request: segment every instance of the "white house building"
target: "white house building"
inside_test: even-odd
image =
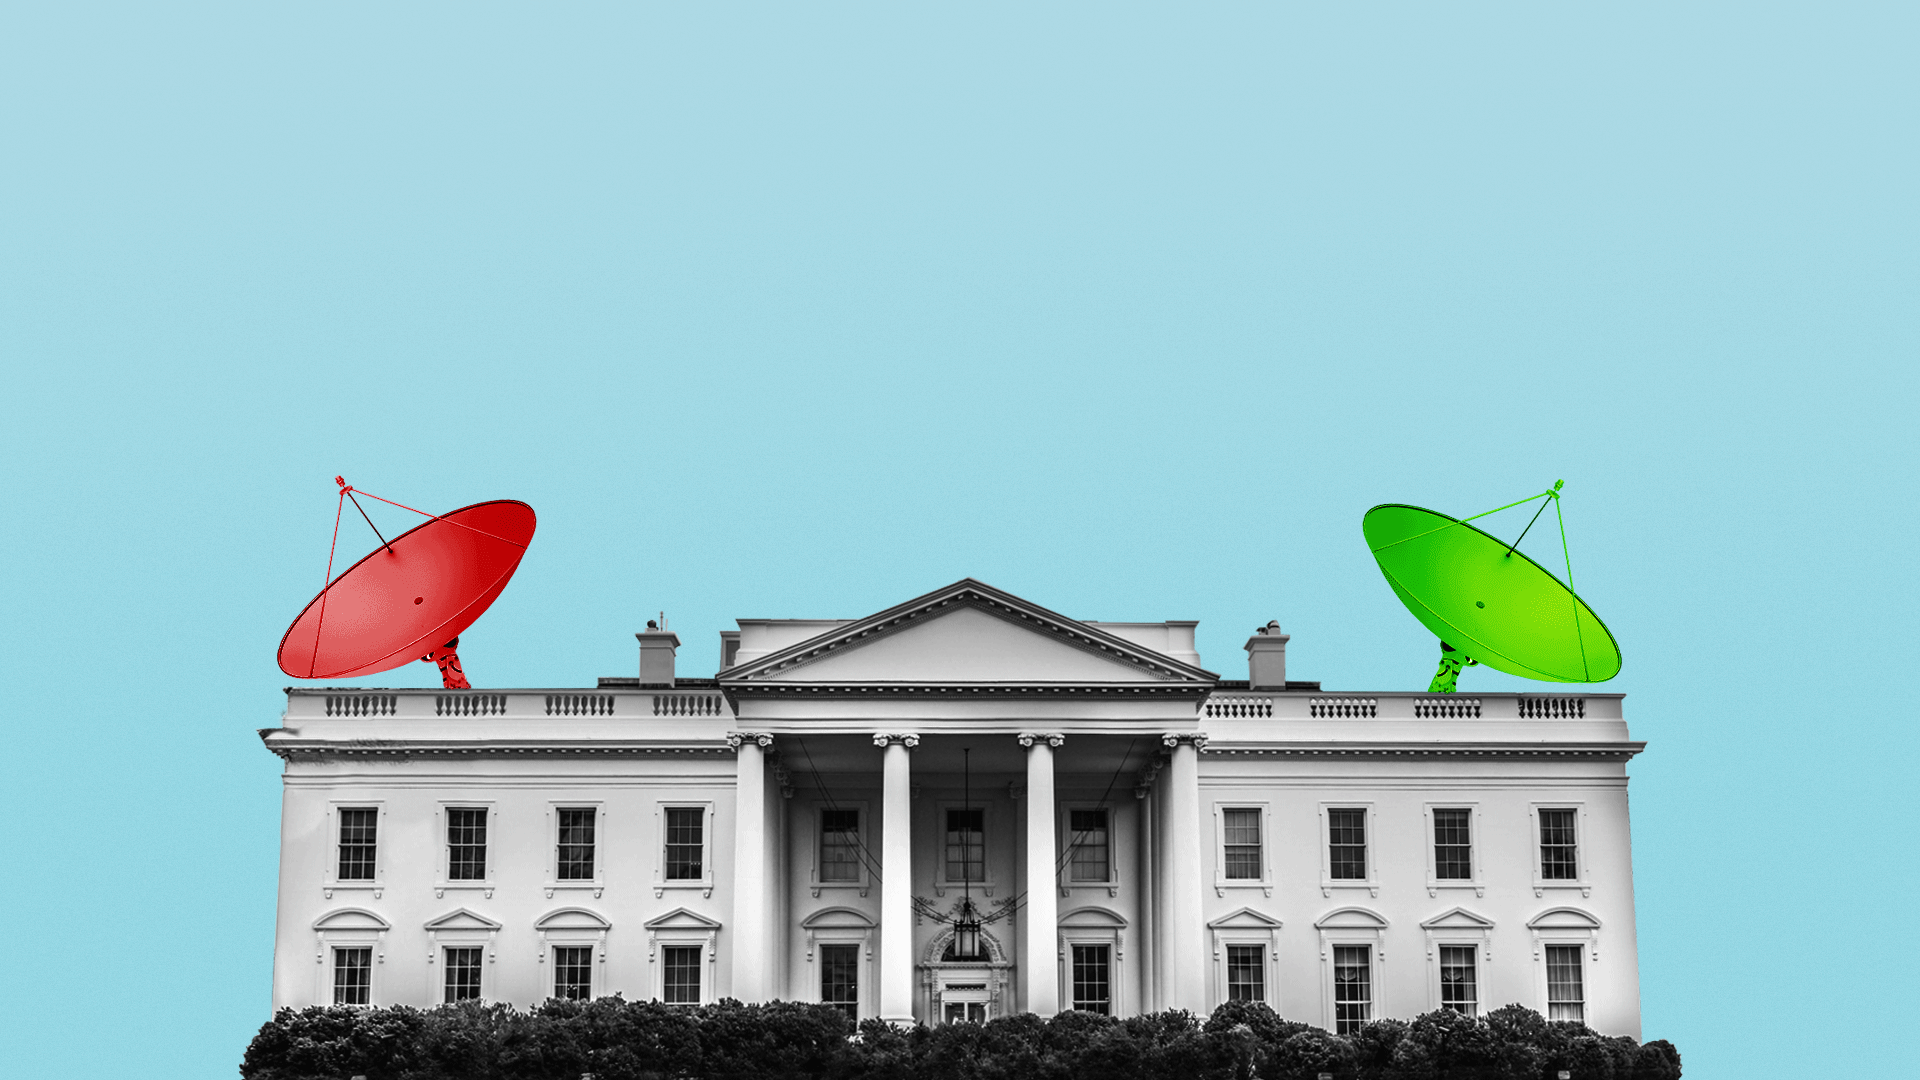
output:
[[[1334,1029],[1451,1006],[1475,1013],[1515,1002],[1613,1034],[1641,1035],[1625,763],[1645,745],[1629,739],[1619,694],[1335,692],[1285,678],[1286,637],[1273,623],[1248,640],[1249,680],[1226,680],[1201,667],[1192,624],[1080,622],[969,579],[858,620],[744,620],[722,636],[717,678],[676,677],[677,636],[663,629],[640,633],[640,672],[586,689],[290,689],[283,723],[261,735],[285,766],[273,1005],[435,1003],[472,997],[513,1002],[613,994],[683,1003],[780,999],[834,1003],[855,1017],[932,1023],[1077,1008],[1122,1015],[1178,1007],[1204,1014],[1228,999],[1264,1000],[1284,1016]]]

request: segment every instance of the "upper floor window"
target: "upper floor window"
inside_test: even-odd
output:
[[[481,995],[482,947],[449,947],[444,949],[443,1002],[449,1004],[461,1001],[478,999]]]
[[[487,876],[487,823],[488,811],[484,808],[463,808],[453,807],[446,810],[447,850],[447,875],[449,880],[484,880]]]
[[[557,878],[561,880],[592,880],[595,876],[595,858],[597,809],[591,808],[557,808]]]
[[[829,809],[821,811],[821,826],[819,864],[819,880],[823,882],[857,882],[860,878],[859,835],[859,811],[855,809]]]
[[[1468,1016],[1477,1015],[1477,981],[1476,948],[1472,946],[1443,946],[1439,950],[1439,965],[1441,1000],[1442,1007],[1460,1012]]]
[[[1333,808],[1328,810],[1329,842],[1329,877],[1338,880],[1367,880],[1366,810],[1361,808]]]
[[[1541,863],[1541,878],[1549,880],[1578,880],[1576,810],[1571,808],[1541,808],[1539,812]]]
[[[372,947],[336,947],[333,951],[333,1003],[337,1005],[370,1005],[370,994],[372,963]]]
[[[951,882],[969,882],[984,881],[984,811],[981,807],[967,808],[950,808],[946,810],[945,853],[946,870],[945,879]]]
[[[669,880],[701,880],[704,875],[704,825],[705,809],[701,807],[670,807],[665,809],[665,877]]]
[[[661,949],[663,956],[663,1000],[669,1004],[699,1004],[701,999],[701,954],[704,950],[699,946],[666,946]]]
[[[593,948],[589,946],[556,946],[554,950],[554,984],[553,997],[560,999],[586,1000],[592,998],[592,958]]]
[[[1258,880],[1262,879],[1261,812],[1258,808],[1223,809],[1222,818],[1224,837],[1224,877],[1231,880]]]
[[[1578,945],[1550,945],[1545,948],[1548,986],[1548,1019],[1554,1021],[1584,1022],[1584,994],[1582,960],[1583,947]]]
[[[1439,879],[1472,880],[1471,810],[1463,808],[1437,808],[1433,810],[1435,866],[1435,877]]]
[[[338,864],[337,880],[344,881],[362,880],[371,881],[375,879],[375,863],[378,808],[341,808],[338,812],[339,821]]]
[[[1076,810],[1069,810],[1070,842],[1070,880],[1080,882],[1106,882],[1110,880],[1110,838],[1107,809]]]

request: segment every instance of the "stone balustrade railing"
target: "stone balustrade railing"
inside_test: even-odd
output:
[[[408,689],[291,688],[288,692],[286,719],[449,720],[596,718],[647,720],[658,718],[732,718],[733,710],[721,692],[709,686],[700,688],[496,689],[454,690],[428,688]]]

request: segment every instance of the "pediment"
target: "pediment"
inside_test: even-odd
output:
[[[534,923],[535,928],[542,931],[565,930],[605,930],[610,928],[610,922],[596,912],[582,908],[560,908],[542,917]]]
[[[431,920],[424,924],[424,928],[430,931],[446,931],[479,930],[496,931],[501,928],[501,924],[464,908],[460,908]]]
[[[373,912],[359,908],[342,908],[323,915],[313,923],[313,929],[325,931],[385,931],[390,929],[388,922]]]
[[[801,926],[808,930],[827,929],[870,929],[876,925],[868,915],[856,909],[845,907],[831,907],[812,914],[802,921]]]
[[[1084,928],[1124,928],[1127,924],[1126,919],[1117,913],[1102,907],[1089,906],[1076,909],[1058,916],[1058,923],[1061,927]]]
[[[720,923],[687,908],[681,907],[643,923],[648,930],[674,929],[685,930],[717,930],[721,928]]]
[[[1384,917],[1368,909],[1356,907],[1346,907],[1331,911],[1315,923],[1316,928],[1324,930],[1336,929],[1351,930],[1382,930],[1388,927],[1389,923]]]
[[[1600,928],[1600,921],[1591,914],[1577,908],[1561,907],[1549,909],[1536,916],[1527,923],[1528,928],[1535,930],[1596,930]]]
[[[817,685],[1096,685],[1131,684],[1168,687],[1217,681],[1211,673],[1088,624],[1072,620],[970,579],[965,580],[721,673],[722,684],[742,689],[772,684]]]
[[[1492,921],[1462,907],[1457,907],[1424,921],[1419,925],[1428,930],[1491,930],[1494,926]]]
[[[1248,907],[1243,907],[1233,912],[1209,922],[1208,926],[1213,929],[1243,929],[1276,930],[1282,927],[1282,921]]]

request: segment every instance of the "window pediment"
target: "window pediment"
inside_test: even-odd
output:
[[[1529,929],[1540,931],[1597,931],[1602,924],[1596,917],[1580,909],[1569,907],[1557,907],[1542,912],[1527,923]]]
[[[1383,930],[1389,926],[1389,921],[1379,914],[1368,909],[1357,907],[1343,907],[1332,911],[1321,917],[1315,924],[1317,929],[1326,930],[1363,930],[1374,931]]]
[[[321,931],[375,931],[384,932],[390,929],[390,924],[380,916],[368,910],[359,908],[342,908],[323,915],[313,923],[313,929]]]
[[[1089,906],[1077,908],[1058,917],[1058,925],[1063,928],[1094,929],[1119,929],[1127,926],[1127,919],[1106,908]]]
[[[1456,907],[1448,911],[1424,921],[1420,924],[1422,928],[1429,930],[1491,930],[1495,923],[1463,907]]]
[[[1244,907],[1210,922],[1208,926],[1213,929],[1233,929],[1266,930],[1280,929],[1283,925],[1282,921],[1248,907]]]
[[[681,907],[648,921],[643,924],[647,930],[680,930],[713,931],[720,929],[721,923],[684,907]]]
[[[610,929],[611,924],[603,917],[592,911],[582,908],[569,907],[558,909],[542,917],[534,923],[535,928],[542,931],[565,930],[583,930],[602,931]]]
[[[429,921],[423,925],[428,931],[459,931],[463,930],[486,931],[496,931],[501,929],[501,924],[464,908],[460,908]]]
[[[870,917],[859,910],[847,907],[830,907],[814,913],[802,921],[801,926],[809,930],[832,929],[871,929],[876,925]]]

